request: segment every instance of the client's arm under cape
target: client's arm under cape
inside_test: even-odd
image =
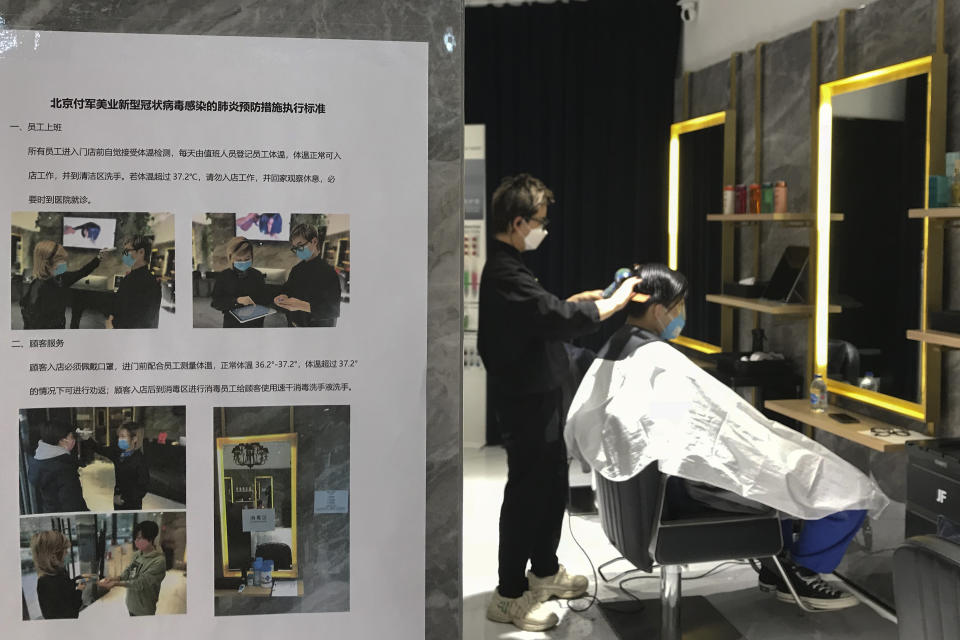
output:
[[[596,359],[576,393],[569,412],[565,435],[569,451],[614,482],[628,479],[656,461],[661,472],[714,485],[801,519],[818,519],[843,510],[864,509],[876,515],[890,503],[872,479],[822,445],[766,417],[667,343],[656,341],[620,353],[618,360]]]

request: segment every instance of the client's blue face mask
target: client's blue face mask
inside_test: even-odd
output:
[[[54,271],[54,275],[57,276],[64,274],[67,270],[67,265],[64,261],[64,263],[58,263],[55,267]]]
[[[307,260],[312,257],[312,253],[311,249],[307,246],[303,246],[296,251],[296,255],[299,259],[303,260]]]
[[[118,438],[117,444],[118,448],[124,451],[128,450],[129,448],[129,443],[128,439],[124,438],[120,438],[119,440]]]
[[[248,260],[244,261],[237,261],[233,262],[234,268],[242,272],[248,270],[252,265],[252,260]]]
[[[672,340],[679,337],[685,325],[685,309],[681,309],[679,313],[667,324],[661,332],[661,337],[667,340]]]
[[[132,267],[135,263],[135,258],[131,254],[127,253],[127,254],[122,255],[122,261],[124,265],[128,267]]]

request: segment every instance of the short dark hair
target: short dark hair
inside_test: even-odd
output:
[[[505,232],[509,230],[516,217],[531,218],[542,206],[551,204],[555,202],[554,194],[542,181],[525,172],[517,175],[504,177],[493,195],[491,221],[494,233]]]
[[[627,307],[628,315],[634,317],[643,316],[649,308],[656,304],[660,304],[668,308],[675,306],[686,296],[689,286],[686,277],[679,272],[671,269],[664,264],[652,263],[641,266],[634,274],[641,278],[641,282],[635,287],[635,292],[647,294],[651,297],[645,302],[631,301]]]
[[[299,223],[291,228],[290,239],[298,237],[309,243],[316,237],[318,240],[318,245],[322,245],[325,239],[326,231],[326,227],[319,228],[313,225],[305,223]]]
[[[138,234],[128,238],[125,243],[129,243],[133,250],[143,249],[144,251],[145,260],[149,262],[152,251],[153,240],[152,236]]]
[[[51,421],[42,424],[40,428],[41,440],[51,445],[57,445],[62,439],[67,437],[73,430],[71,426],[63,422]]]
[[[153,543],[159,534],[159,526],[154,521],[148,520],[140,521],[134,526],[133,533],[134,538],[136,538],[138,532],[141,538],[148,540]]]

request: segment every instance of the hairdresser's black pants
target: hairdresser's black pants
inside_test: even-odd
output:
[[[528,559],[535,575],[543,577],[555,574],[559,566],[556,553],[559,543],[568,493],[568,467],[563,434],[564,416],[562,391],[558,388],[549,392],[513,397],[495,397],[494,407],[507,454],[508,474],[500,516],[499,563],[499,593],[504,597],[519,597],[528,587],[526,572]]]

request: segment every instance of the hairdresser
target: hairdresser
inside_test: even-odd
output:
[[[557,553],[568,492],[567,454],[562,433],[566,411],[563,388],[569,380],[571,364],[564,342],[592,332],[605,320],[627,305],[639,280],[630,276],[606,299],[599,290],[579,293],[563,301],[544,289],[521,259],[521,252],[536,250],[547,235],[547,207],[554,202],[553,193],[539,180],[525,173],[505,178],[494,193],[492,205],[493,242],[483,271],[480,288],[478,347],[489,377],[491,400],[507,454],[508,475],[500,516],[499,561],[499,583],[488,606],[487,617],[493,621],[511,623],[524,630],[539,631],[553,627],[559,618],[539,604],[551,597],[576,598],[586,592],[589,583],[584,576],[569,575],[557,559]]]
[[[34,279],[30,284],[20,302],[24,329],[66,329],[65,309],[70,305],[72,293],[71,287],[79,281],[92,273],[100,264],[103,251],[79,269],[70,271],[67,264],[68,255],[63,246],[51,240],[43,240],[36,243],[33,253],[33,267]]]

